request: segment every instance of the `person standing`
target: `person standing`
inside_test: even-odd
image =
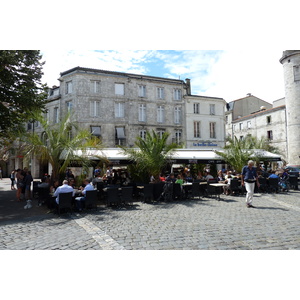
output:
[[[254,192],[255,184],[256,181],[259,188],[258,176],[257,175],[256,168],[254,167],[254,163],[252,160],[248,160],[248,165],[243,167],[242,172],[242,185],[245,186],[246,192],[247,190],[246,199],[246,206],[249,208],[255,208],[252,204]]]
[[[15,185],[14,187],[15,183],[15,172],[17,171],[13,170],[10,175],[11,183],[11,190],[15,190]]]

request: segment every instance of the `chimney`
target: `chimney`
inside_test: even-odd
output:
[[[186,78],[186,85],[187,95],[191,95],[191,88],[190,79]]]

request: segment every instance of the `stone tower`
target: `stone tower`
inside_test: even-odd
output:
[[[296,165],[300,165],[300,50],[285,50],[280,62],[283,66],[284,73],[285,95],[286,109],[287,131],[287,152],[288,164]]]

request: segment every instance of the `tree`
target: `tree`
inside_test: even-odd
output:
[[[250,158],[254,161],[259,162],[263,159],[259,155],[255,150],[258,149],[275,152],[279,153],[277,149],[271,145],[268,139],[264,138],[259,139],[250,135],[248,135],[243,139],[239,141],[235,135],[232,139],[231,137],[227,137],[226,144],[224,148],[224,152],[218,151],[214,151],[219,155],[223,157],[227,163],[231,165],[235,170],[236,172],[241,173],[243,166],[245,166]]]
[[[85,169],[93,164],[86,154],[85,156],[87,150],[91,149],[102,149],[102,145],[100,140],[85,129],[79,129],[76,123],[71,121],[72,117],[68,113],[59,123],[51,126],[41,115],[36,115],[34,119],[40,122],[44,130],[42,134],[35,133],[28,133],[23,136],[22,140],[24,143],[23,149],[26,157],[36,156],[42,162],[46,162],[51,164],[53,172],[53,179],[58,180],[65,173],[68,166],[73,162],[80,163]],[[77,154],[77,149],[82,151],[81,155]]]
[[[0,138],[5,137],[12,131],[16,131],[18,127],[22,127],[24,122],[28,121],[31,117],[32,110],[41,111],[45,108],[45,100],[47,96],[46,89],[46,85],[41,84],[41,78],[43,74],[42,69],[44,63],[40,61],[42,57],[39,50],[19,50],[15,51],[7,50],[1,50],[0,53]]]
[[[143,180],[149,180],[152,175],[156,181],[159,181],[159,176],[163,169],[168,163],[171,155],[178,146],[177,144],[167,144],[167,140],[170,134],[171,133],[166,132],[161,136],[153,130],[151,133],[147,132],[145,139],[137,137],[135,144],[138,149],[129,148],[121,147],[124,153],[128,155],[130,159],[134,162],[135,166],[135,170],[130,169]]]

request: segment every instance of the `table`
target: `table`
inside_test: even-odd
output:
[[[216,187],[219,187],[217,188],[223,187],[228,185],[224,183],[212,183],[208,185]],[[218,201],[220,201],[221,200],[220,195],[222,193],[217,193],[216,196],[217,194]]]

